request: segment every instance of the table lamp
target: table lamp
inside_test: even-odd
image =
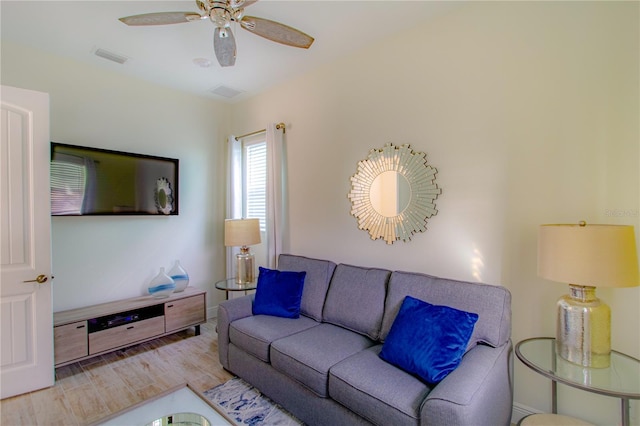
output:
[[[633,226],[623,225],[587,225],[584,221],[578,224],[541,225],[539,229],[538,250],[538,275],[549,280],[569,283],[570,293],[561,297],[557,303],[556,351],[565,360],[585,367],[606,368],[610,365],[611,339],[610,331],[611,319],[610,307],[595,296],[595,287],[630,287],[639,285],[638,260]]]
[[[255,275],[254,256],[249,250],[248,246],[261,243],[259,224],[259,219],[225,219],[225,246],[240,246],[240,252],[236,254],[236,283],[241,284],[255,281]]]

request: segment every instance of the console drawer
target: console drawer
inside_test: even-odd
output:
[[[164,322],[164,315],[112,328],[95,332],[89,334],[89,355],[101,352],[106,351],[138,341],[165,333]]]
[[[55,364],[62,363],[89,355],[88,354],[87,320],[54,327],[54,352]]]
[[[181,299],[165,303],[165,310],[166,332],[172,331],[206,322],[205,294],[195,296]]]

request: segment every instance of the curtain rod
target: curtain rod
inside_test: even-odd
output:
[[[266,129],[263,129],[259,130],[235,137],[236,142],[237,141],[243,138],[266,132]],[[278,130],[282,129],[284,134],[286,131],[286,126],[285,124],[281,122],[276,125],[276,129]]]

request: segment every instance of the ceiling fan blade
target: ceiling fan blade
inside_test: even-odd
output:
[[[131,26],[161,25],[183,23],[203,19],[203,16],[197,13],[191,12],[159,12],[157,13],[152,13],[136,15],[120,18],[118,19],[125,24]]]
[[[240,21],[241,27],[255,34],[270,40],[290,46],[302,48],[309,48],[313,42],[314,38],[298,30],[280,23],[262,18],[250,16],[246,16]]]
[[[216,26],[214,34],[214,49],[217,60],[222,67],[232,66],[235,64],[236,56],[236,44],[234,36],[230,29],[217,27]]]

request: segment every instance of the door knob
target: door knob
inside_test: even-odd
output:
[[[24,283],[37,282],[38,284],[42,284],[46,282],[48,279],[49,278],[45,275],[41,274],[36,277],[37,278],[33,280],[23,281]]]

